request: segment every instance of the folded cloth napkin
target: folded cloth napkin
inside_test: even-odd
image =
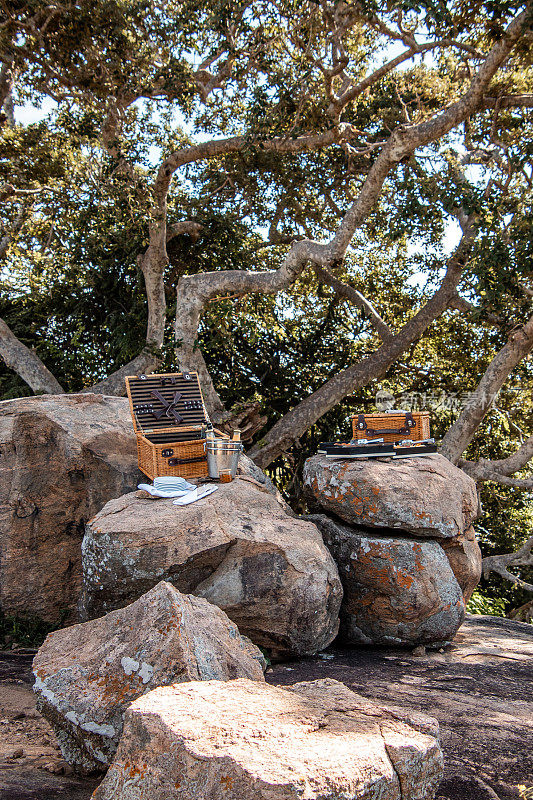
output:
[[[217,490],[219,487],[211,484],[206,484],[206,485],[194,488],[194,489],[178,499],[173,501],[174,505],[184,506],[190,504],[211,494]]]
[[[143,490],[156,497],[167,498],[183,497],[185,495],[195,488],[192,484],[188,484],[185,482],[188,488],[176,489],[159,489],[152,485],[143,483],[138,485],[138,489]]]

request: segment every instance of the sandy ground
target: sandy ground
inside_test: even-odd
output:
[[[62,758],[52,730],[44,718],[37,712],[32,687],[31,663],[34,651],[0,651],[0,800],[87,800],[99,781],[81,781],[74,776],[71,768]]]
[[[443,652],[432,652],[367,648],[347,650],[332,648],[316,657],[274,665],[267,672],[266,681],[279,685],[322,678],[335,678],[359,693],[391,704],[415,708],[439,719],[445,759],[445,777],[438,791],[438,800],[516,800],[526,796],[533,797],[533,626],[489,617],[471,617],[460,630],[453,644]],[[34,651],[0,651],[0,800],[88,800],[99,781],[77,778],[62,758],[49,725],[36,711],[33,692],[31,666]]]

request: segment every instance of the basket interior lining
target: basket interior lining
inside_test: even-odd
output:
[[[152,443],[157,444],[166,444],[203,440],[206,438],[202,435],[202,431],[195,432],[193,431],[183,431],[185,432],[159,433],[151,434],[143,433],[144,438],[145,438]]]
[[[181,374],[176,374],[162,377],[130,378],[127,383],[137,424],[141,430],[146,429],[162,431],[179,425],[173,417],[164,416],[159,420],[149,413],[136,413],[135,410],[138,405],[150,404],[157,408],[161,408],[161,403],[151,395],[151,391],[157,390],[170,404],[173,400],[176,392],[181,392],[181,397],[176,407],[177,412],[183,419],[182,426],[204,425],[208,422],[197,375],[192,374],[190,380],[185,380]],[[188,409],[184,407],[185,401],[196,401],[202,404],[199,409]],[[169,377],[175,377],[176,382],[172,384],[167,382]],[[196,437],[187,434],[184,440]],[[167,381],[163,387],[162,379]],[[180,441],[178,438],[172,441]]]

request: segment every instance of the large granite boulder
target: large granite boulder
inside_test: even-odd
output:
[[[336,566],[315,525],[288,515],[272,495],[245,477],[220,485],[215,493],[188,506],[174,506],[171,500],[144,500],[130,494],[108,503],[88,524],[83,544],[83,569],[84,573],[83,612],[86,616],[96,616],[131,602],[160,580],[168,580],[182,592],[196,594],[219,606],[255,644],[268,649],[275,658],[316,652],[329,644],[337,633],[342,590]]]
[[[371,531],[345,526],[323,515],[313,515],[308,518],[317,524],[338,566],[344,589],[344,598],[341,611],[341,638],[347,644],[407,645],[431,644],[440,646],[453,638],[464,618],[465,605],[461,589],[455,577],[444,551],[437,541],[423,540],[398,536],[392,537],[380,536]]]
[[[136,442],[126,399],[89,394],[20,398],[0,403],[0,609],[6,615],[35,616],[54,624],[65,617],[73,621],[81,584],[81,544],[85,523],[109,500],[134,489],[141,476],[137,466]]]
[[[317,455],[307,460],[304,467],[304,485],[308,493],[325,509],[351,524],[382,529],[398,529],[419,537],[443,539],[458,537],[468,529],[477,516],[479,505],[475,482],[461,470],[440,454],[419,458],[393,459],[332,460],[323,455]]]
[[[201,598],[181,594],[169,583],[161,582],[133,604],[95,620],[63,629],[49,635],[35,657],[33,664],[38,709],[53,726],[65,760],[79,771],[86,773],[104,770],[113,758],[122,730],[124,711],[131,701],[159,686],[191,680],[226,680],[241,678],[264,681],[263,669],[266,665],[259,649],[239,633],[236,627],[220,609]]]
[[[286,690],[242,679],[225,684],[217,681],[169,686],[157,689],[133,702],[126,713],[124,731],[114,760],[100,787],[95,792],[92,800],[191,800],[216,800],[335,800],[339,797],[369,800],[432,800],[443,772],[443,761],[436,721],[422,715],[396,711],[366,700],[336,681],[326,680],[294,685]]]

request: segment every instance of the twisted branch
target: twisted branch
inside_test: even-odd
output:
[[[483,575],[486,579],[492,572],[498,574],[506,580],[527,590],[533,592],[533,584],[527,582],[523,580],[509,571],[508,567],[514,566],[533,567],[533,536],[531,536],[518,551],[501,555],[490,556],[483,558]]]

